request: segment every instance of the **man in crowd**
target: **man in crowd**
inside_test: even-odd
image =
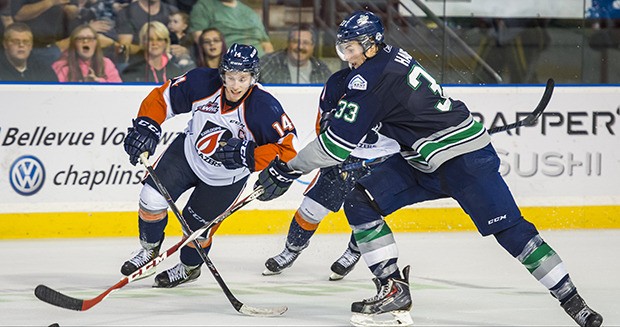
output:
[[[262,58],[262,69],[261,82],[265,84],[269,83],[274,84],[322,84],[326,82],[331,73],[326,64],[313,56],[315,46],[317,39],[315,31],[308,24],[303,24],[290,30],[288,36],[288,48],[269,54]]]

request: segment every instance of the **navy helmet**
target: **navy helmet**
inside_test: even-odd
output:
[[[219,69],[223,81],[225,72],[231,71],[250,72],[253,78],[252,83],[253,84],[259,79],[260,70],[258,52],[256,48],[250,45],[246,45],[234,43],[228,50],[222,59]]]
[[[371,46],[376,44],[378,45],[383,43],[384,37],[384,27],[379,17],[370,11],[355,11],[344,20],[339,26],[337,33],[337,45],[352,41],[354,40],[359,41],[365,51],[367,51]]]

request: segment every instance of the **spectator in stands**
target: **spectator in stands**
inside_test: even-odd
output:
[[[171,14],[178,11],[177,8],[166,3],[161,2],[161,0],[136,0],[123,9],[118,14],[116,23],[119,42],[122,46],[121,50],[130,55],[136,54],[141,50],[139,34],[141,27],[150,22],[159,22],[167,26]]]
[[[314,48],[317,39],[316,34],[310,25],[304,24],[289,29],[288,38],[288,46],[287,48],[265,56],[261,60],[261,83],[310,84],[324,84],[332,73],[325,63],[313,56]]]
[[[203,30],[199,38],[197,61],[198,67],[218,68],[223,57],[227,50],[226,42],[221,32],[215,28],[210,28]]]
[[[56,61],[52,66],[60,82],[96,82],[100,83],[113,82],[122,82],[118,72],[113,62],[108,58],[103,56],[103,52],[99,44],[96,31],[88,25],[82,25],[75,28],[70,37],[70,45],[68,50],[63,55],[60,60]]]
[[[273,47],[267,34],[260,18],[250,7],[236,0],[198,0],[191,11],[190,18],[190,27],[197,44],[198,38],[204,29],[209,28],[216,28],[220,30],[229,44],[236,43],[250,45],[254,46],[258,51],[260,57],[264,54],[273,52]]]
[[[142,25],[139,35],[140,45],[144,50],[139,51],[139,56],[136,56],[122,72],[123,81],[128,82],[148,82],[163,83],[169,79],[183,74],[190,69],[183,70],[174,63],[170,54],[170,37],[169,32],[166,26],[159,22],[153,22]]]
[[[31,56],[33,45],[33,33],[27,24],[17,22],[12,24],[7,27],[4,33],[3,43],[4,51],[0,58],[0,80],[7,81],[57,81],[56,76],[50,66],[42,62]]]
[[[11,0],[11,13],[15,22],[22,22],[28,25],[32,31],[34,43],[32,54],[43,62],[50,65],[59,58],[61,53],[67,49],[69,44],[69,37],[68,22],[73,18],[75,18],[79,10],[76,5],[70,4],[70,0]]]
[[[54,82],[58,81],[54,72],[50,66],[30,56],[32,52],[33,38],[32,32],[26,23],[14,23],[6,27],[2,43],[4,48],[4,54],[0,56],[0,80],[7,81],[43,81]]]
[[[189,25],[189,14],[182,12],[177,12],[170,15],[167,26],[170,33],[171,43],[171,53],[175,59],[177,65],[183,68],[190,65],[195,65],[193,59],[191,58],[192,50],[194,46],[194,41],[188,31]]]

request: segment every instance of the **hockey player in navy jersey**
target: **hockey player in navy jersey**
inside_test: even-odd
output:
[[[349,172],[341,172],[338,165],[321,169],[306,191],[304,199],[294,215],[289,228],[284,250],[277,255],[268,259],[265,263],[265,269],[262,275],[272,275],[279,274],[285,269],[291,267],[302,251],[309,245],[310,239],[325,216],[330,212],[338,212],[342,206],[345,196],[353,187],[356,181],[370,172],[371,167],[365,167]],[[351,68],[346,68],[333,74],[325,84],[319,102],[319,112],[317,116],[316,129],[318,135],[327,126],[338,105],[339,100],[343,97],[346,91],[346,79],[350,72]],[[349,164],[368,159],[382,157],[399,152],[400,148],[397,142],[371,130],[343,163]],[[345,251],[330,267],[331,271],[330,280],[340,280],[352,270],[361,256],[355,239],[352,235]]]
[[[183,210],[183,215],[192,229],[197,229],[215,218],[230,207],[242,192],[251,172],[263,170],[276,156],[289,161],[295,154],[296,131],[293,124],[277,100],[257,84],[259,76],[259,60],[257,51],[253,46],[233,44],[223,58],[219,69],[197,68],[170,80],[160,87],[154,89],[143,101],[124,142],[125,151],[129,154],[130,162],[135,165],[141,153],[148,151],[152,156],[159,141],[161,132],[160,124],[177,114],[192,113],[185,132],[178,135],[157,161],[155,172],[174,200],[190,188],[194,188]],[[138,221],[141,249],[120,267],[122,274],[129,275],[157,256],[164,237],[164,229],[168,220],[166,200],[159,192],[152,179],[148,176],[140,194]],[[180,250],[180,263],[156,276],[154,287],[173,287],[199,278],[202,259],[191,244]],[[199,242],[207,254],[211,246],[210,235],[203,235]],[[155,273],[154,268],[147,275]]]
[[[339,102],[339,109],[327,129],[289,161],[275,159],[270,165],[273,169],[259,173],[257,185],[274,189],[270,194],[272,198],[284,193],[295,178],[316,168],[330,166],[344,161],[362,138],[374,125],[381,124],[380,133],[396,140],[404,150],[376,167],[371,174],[359,180],[352,191],[345,197],[344,210],[363,258],[375,277],[377,292],[375,296],[352,304],[352,323],[356,325],[378,325],[380,319],[391,318],[381,324],[410,325],[412,321],[409,311],[412,306],[408,277],[409,265],[401,271],[397,265],[398,251],[392,232],[383,217],[405,206],[424,201],[447,197],[454,198],[471,218],[482,236],[493,235],[499,244],[515,258],[559,301],[561,306],[579,326],[598,326],[602,324],[603,317],[588,306],[578,293],[560,257],[542,238],[533,224],[524,219],[499,171],[500,160],[491,144],[490,136],[482,125],[475,121],[464,103],[444,96],[442,88],[432,76],[405,51],[384,43],[384,28],[379,18],[371,12],[360,11],[352,14],[340,24],[337,35],[336,51],[353,70],[348,76],[346,94]]]

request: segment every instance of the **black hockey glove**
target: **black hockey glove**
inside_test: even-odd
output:
[[[325,112],[322,113],[319,122],[320,129],[319,133],[323,133],[329,126],[330,123],[336,112],[336,109],[332,109],[332,110]]]
[[[159,124],[149,117],[142,116],[132,120],[133,126],[128,128],[127,136],[124,141],[124,149],[129,156],[130,162],[134,166],[138,163],[140,154],[144,152],[148,151],[149,155],[153,155],[161,136],[161,128]]]
[[[269,165],[269,166],[260,172],[257,181],[254,186],[255,189],[260,186],[264,188],[264,193],[258,197],[258,200],[263,201],[267,201],[275,199],[285,193],[289,188],[295,179],[300,177],[302,173],[290,169],[287,164],[276,157]]]
[[[252,141],[235,138],[229,138],[225,144],[220,146],[211,157],[220,162],[228,169],[236,169],[246,167],[253,173],[255,169],[254,151],[256,147],[256,143]]]

